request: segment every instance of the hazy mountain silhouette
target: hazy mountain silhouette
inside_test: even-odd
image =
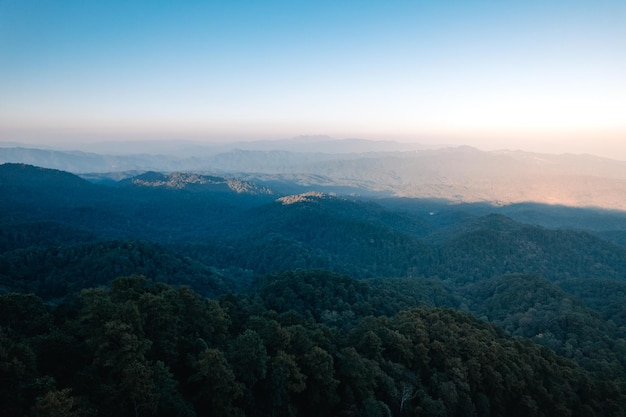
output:
[[[82,174],[93,181],[108,181],[112,178],[119,179],[126,170],[131,177],[145,171],[186,172],[239,178],[272,188],[283,187],[285,193],[298,193],[321,188],[327,192],[419,198],[432,198],[460,202],[485,202],[497,205],[532,202],[578,207],[593,207],[626,210],[626,162],[586,155],[553,155],[511,151],[485,152],[468,147],[400,151],[402,144],[356,140],[339,141],[321,137],[307,137],[288,141],[275,141],[240,143],[249,148],[227,148],[223,145],[196,147],[193,156],[178,154],[104,154],[20,148],[0,148],[0,161],[25,163]]]

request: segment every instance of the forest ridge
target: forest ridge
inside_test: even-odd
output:
[[[89,176],[91,182],[67,172],[20,164],[0,165],[0,401],[4,415],[119,415],[227,415],[272,416],[329,415],[553,416],[624,415],[626,400],[626,258],[625,217],[621,212],[527,204],[451,204],[446,200],[355,196],[312,185],[272,175],[257,183],[252,176],[159,172]]]
[[[625,210],[626,206],[622,197],[626,192],[626,162],[585,155],[565,154],[561,155],[541,154],[518,151],[482,151],[467,146],[450,148],[428,149],[415,145],[359,140],[334,140],[324,137],[278,141],[245,142],[233,144],[164,143],[130,144],[123,154],[104,144],[93,152],[15,147],[8,144],[0,148],[0,162],[28,164],[78,173],[92,180],[116,180],[148,171],[165,172],[182,172],[231,177],[247,180],[292,194],[311,190],[379,197],[437,198],[457,202],[485,202],[497,205],[527,202]]]

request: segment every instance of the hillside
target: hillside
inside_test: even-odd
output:
[[[442,264],[445,268],[441,275],[454,279],[465,281],[478,280],[485,277],[518,272],[542,275],[552,280],[557,280],[578,277],[597,277],[626,279],[626,250],[623,246],[608,242],[588,232],[567,230],[550,230],[537,226],[522,225],[500,215],[491,215],[477,219],[464,227],[470,228],[449,239],[441,245]]]
[[[464,203],[485,202],[496,205],[533,202],[542,204],[624,210],[626,206],[622,197],[626,191],[626,162],[586,155],[559,155],[530,153],[519,151],[499,151],[487,152],[468,147],[434,149],[412,148],[365,141],[334,141],[328,138],[311,138],[289,145],[289,141],[268,141],[264,143],[242,143],[230,146],[222,145],[197,144],[180,151],[171,148],[167,153],[150,152],[105,154],[9,147],[0,148],[0,162],[24,163],[68,171],[95,178],[126,171],[189,172],[212,175],[234,177],[270,187],[281,193],[288,191],[273,188],[283,186],[295,193],[322,189],[327,192],[353,193],[365,195],[439,199]]]
[[[226,279],[217,271],[189,258],[155,244],[139,241],[107,241],[66,246],[50,246],[42,248],[30,248],[8,251],[0,254],[0,292],[4,293],[18,290],[27,293],[35,293],[48,298],[60,298],[88,287],[107,285],[116,277],[137,274],[149,276],[158,281],[181,285],[187,285],[206,296],[221,294],[234,290],[229,286],[235,284]]]
[[[373,201],[316,193],[281,198],[267,188],[245,181],[192,174],[171,174],[149,173],[120,181],[116,187],[96,185],[64,172],[11,164],[0,166],[0,189],[7,195],[0,205],[4,236],[15,234],[13,241],[31,239],[34,246],[38,239],[50,238],[46,228],[53,227],[68,231],[67,243],[76,242],[79,234],[100,239],[140,239],[183,246],[204,262],[221,268],[236,267],[263,273],[299,268],[324,268],[361,277],[390,276],[440,276],[460,282],[471,281],[508,273],[540,274],[552,280],[575,278],[600,278],[625,279],[626,261],[625,248],[585,231],[555,230],[519,223],[501,215],[485,215],[472,207],[429,202],[415,203],[410,210],[395,210],[388,204],[382,206]],[[29,247],[23,241],[14,247]],[[591,211],[590,217],[594,219],[598,211]],[[55,240],[64,241],[61,234]]]
[[[512,213],[550,221],[565,212],[578,222],[576,231],[519,222],[502,214],[503,207],[425,199],[374,199],[318,192],[287,195],[247,179],[190,173],[145,172],[98,185],[66,172],[7,163],[0,170],[0,290],[0,402],[8,415],[21,416],[62,402],[77,412],[101,415],[134,415],[134,401],[145,401],[157,415],[248,414],[310,415],[322,409],[327,415],[413,415],[621,415],[626,393],[626,313],[626,248],[589,231],[599,225],[615,233],[622,231],[620,212],[530,204],[509,207]],[[73,361],[62,356],[71,351]]]
[[[96,234],[108,239],[127,238],[153,239],[165,241],[176,232],[178,241],[188,239],[182,227],[194,224],[189,231],[196,237],[203,232],[210,234],[224,222],[223,218],[231,216],[249,206],[273,200],[271,190],[245,181],[215,177],[193,176],[193,181],[181,174],[143,174],[117,182],[115,186],[93,184],[67,172],[17,164],[0,164],[0,191],[5,197],[0,205],[3,215],[2,224],[30,222],[56,222]],[[168,188],[167,184],[178,184]]]
[[[288,415],[307,416],[330,415],[409,415],[480,416],[619,415],[624,412],[624,387],[600,372],[592,373],[530,341],[511,337],[497,328],[462,313],[430,307],[408,308],[388,316],[380,315],[376,306],[386,304],[384,297],[359,282],[340,276],[320,272],[286,274],[268,278],[258,289],[274,298],[227,297],[220,300],[206,300],[188,289],[155,284],[141,277],[116,278],[109,287],[85,289],[74,302],[52,310],[35,296],[12,294],[0,296],[0,342],[12,348],[3,352],[0,385],[0,401],[6,416],[22,415],[30,409],[37,414],[62,408],[75,414],[94,413],[104,416],[134,416],[139,408],[150,415]]]

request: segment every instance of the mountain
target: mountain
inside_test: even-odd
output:
[[[232,178],[226,178],[188,173],[173,173],[165,174],[154,172],[149,172],[119,181],[119,185],[126,186],[147,187],[186,190],[198,192],[233,192],[239,194],[249,194],[253,195],[266,194],[271,195],[273,193],[271,189],[253,183]]]
[[[0,164],[0,365],[0,403],[6,416],[41,415],[60,406],[70,414],[127,416],[155,410],[156,415],[510,415],[623,415],[626,395],[626,248],[585,228],[617,233],[624,231],[623,215],[616,211],[533,204],[460,203],[444,199],[376,198],[324,192],[288,182],[285,174],[276,188],[238,176],[176,171],[105,174],[95,183],[72,173],[20,164]],[[437,152],[435,159],[457,161],[449,176],[484,175],[504,163],[513,171],[524,171],[530,161],[511,162],[515,155],[486,154],[469,148]],[[369,156],[348,161],[326,160],[319,163],[339,166],[326,177],[303,174],[299,177],[329,181],[347,173],[366,176],[363,166],[375,166],[383,177],[390,162],[401,173],[417,156]],[[504,213],[557,224],[561,213],[577,230],[523,223]],[[443,172],[437,165],[411,168]],[[476,159],[472,170],[462,165]]]
[[[615,330],[615,326],[603,319],[580,300],[538,275],[508,274],[481,281],[471,286],[464,293],[470,309],[477,317],[482,317],[497,324],[511,334],[531,339],[537,343],[548,347],[563,356],[576,360],[589,370],[593,372],[608,362],[616,373],[614,378],[624,378],[626,374],[626,345],[616,342],[623,335]]]
[[[162,155],[135,154],[125,155],[98,154],[89,152],[75,151],[68,151],[18,147],[0,148],[0,163],[19,163],[67,171],[75,173],[110,172],[137,170],[175,170],[180,168],[182,164],[179,158]],[[187,164],[187,168],[191,168],[191,164]]]
[[[0,254],[0,292],[9,292],[13,289],[20,288],[22,292],[42,294],[49,298],[60,298],[88,287],[106,285],[118,276],[140,275],[149,276],[156,281],[189,286],[206,296],[221,294],[230,290],[231,283],[224,279],[219,272],[198,262],[180,255],[159,245],[141,241],[101,241],[75,245],[51,246],[43,248],[29,248],[14,250]],[[17,268],[10,265],[22,265]]]
[[[355,277],[390,276],[405,275],[410,272],[421,275],[429,273],[435,256],[434,250],[417,238],[428,233],[428,228],[417,219],[397,213],[388,212],[378,205],[319,193],[307,193],[298,195],[283,197],[272,203],[252,207],[241,214],[240,218],[236,220],[237,228],[231,229],[220,248],[215,249],[213,262],[222,265],[220,259],[227,259],[241,267],[263,273],[276,272],[287,269],[325,269],[350,274]]]
[[[338,154],[357,154],[378,152],[382,153],[389,152],[401,152],[428,149],[428,147],[420,144],[410,143],[403,143],[385,140],[368,140],[356,138],[337,139],[329,136],[321,135],[305,135],[287,139],[271,140],[264,140],[245,142],[236,142],[232,144],[221,144],[222,148],[228,147],[238,149],[256,151],[274,151],[278,150],[294,153],[315,153]]]
[[[109,239],[155,239],[160,241],[172,238],[187,240],[189,232],[196,238],[201,234],[219,233],[225,221],[251,205],[265,203],[276,198],[268,188],[232,178],[223,178],[181,174],[167,174],[149,173],[118,182],[114,187],[91,183],[73,174],[61,171],[41,168],[20,164],[2,164],[0,168],[0,191],[5,196],[0,203],[0,224],[7,225],[34,222],[56,222]]]
[[[137,140],[86,142],[61,145],[54,148],[46,146],[46,150],[69,151],[78,151],[103,155],[143,155],[150,154],[175,156],[181,158],[213,155],[236,149],[254,151],[284,151],[298,153],[324,152],[329,154],[344,153],[395,152],[436,148],[436,146],[429,146],[413,143],[403,143],[387,140],[368,140],[356,138],[339,139],[325,135],[303,135],[292,138],[226,142],[217,141],[169,140]],[[17,148],[22,147],[43,148],[39,145],[25,145],[15,142],[0,142],[0,148]]]
[[[550,230],[537,226],[519,224],[508,218],[498,215],[489,215],[462,225],[463,231],[450,238],[441,245],[442,275],[463,282],[469,282],[503,274],[519,272],[542,275],[553,281],[579,277],[587,277],[625,279],[623,272],[626,268],[626,247],[606,241],[588,232],[567,230]]]
[[[304,192],[322,188],[326,192],[402,197],[442,199],[459,203],[482,202],[498,206],[533,202],[574,207],[591,207],[620,210],[626,209],[626,202],[622,197],[626,192],[626,162],[585,155],[553,155],[511,151],[484,152],[468,147],[433,149],[409,149],[399,144],[353,140],[340,141],[322,138],[301,138],[288,141],[251,142],[238,149],[235,144],[194,148],[194,152],[163,154],[102,154],[19,148],[0,148],[0,162],[19,162],[84,174],[87,178],[119,177],[119,172],[128,171],[188,172],[226,177],[235,177],[270,187],[283,185],[285,192]]]
[[[7,190],[13,189],[23,191],[26,189],[40,189],[45,192],[46,187],[54,187],[59,191],[73,191],[80,192],[90,188],[97,188],[92,187],[90,183],[71,173],[54,169],[50,169],[24,164],[5,163],[0,165],[0,185]]]
[[[587,231],[557,230],[520,223],[500,214],[487,215],[470,205],[453,205],[429,200],[412,202],[409,210],[401,203],[402,210],[352,197],[331,195],[318,192],[284,196],[248,181],[196,174],[151,172],[119,181],[115,187],[93,184],[70,173],[21,165],[5,164],[0,167],[0,190],[6,196],[0,204],[6,235],[16,223],[31,231],[23,236],[37,236],[31,230],[40,230],[43,237],[50,235],[40,225],[55,223],[72,235],[75,231],[105,239],[143,239],[163,243],[187,245],[204,263],[222,268],[231,266],[262,273],[298,268],[324,268],[361,277],[390,276],[442,276],[460,282],[470,282],[507,273],[535,273],[553,280],[586,277],[623,278],[622,270],[626,270],[626,248]]]

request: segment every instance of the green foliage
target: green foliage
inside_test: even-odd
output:
[[[169,175],[166,186],[150,189],[120,184],[119,189],[95,186],[68,174],[12,165],[0,184],[4,198],[0,204],[0,406],[3,416],[83,415],[108,417],[233,415],[262,416],[356,415],[371,416],[558,416],[623,415],[626,390],[625,249],[588,233],[528,226],[497,215],[478,217],[439,204],[436,215],[389,211],[376,204],[320,195],[268,203],[268,197],[236,197],[229,191],[209,192],[192,184],[173,190],[178,180],[196,180]],[[148,173],[142,180],[161,181],[158,175]]]
[[[344,276],[318,271],[299,271],[260,279],[258,294],[289,293],[293,298],[279,305],[272,297],[229,295],[220,302],[204,298],[187,287],[174,287],[137,276],[117,278],[108,287],[83,290],[77,303],[51,309],[32,296],[0,295],[0,305],[8,312],[0,329],[0,397],[4,415],[180,416],[211,415],[240,416],[387,415],[497,416],[620,415],[626,400],[623,379],[601,369],[591,372],[527,339],[515,338],[494,326],[453,310],[432,307],[406,308],[387,315],[379,315],[374,306],[383,304],[390,294]],[[346,319],[328,321],[323,312],[338,296],[347,299],[341,310]],[[539,279],[520,277],[520,286],[543,290],[548,295],[550,287]],[[25,310],[31,311],[39,325],[14,330]],[[71,345],[71,358],[64,358],[62,351]],[[60,359],[60,366],[48,363]]]
[[[592,278],[578,278],[558,282],[558,286],[568,293],[580,299],[589,307],[598,312],[608,325],[614,327],[616,337],[622,338],[626,338],[626,282],[621,280],[614,279]]]
[[[235,400],[242,396],[243,393],[242,384],[237,382],[235,375],[228,362],[221,351],[217,349],[206,349],[197,356],[193,361],[192,366],[194,372],[190,377],[188,381],[194,403],[199,414],[204,415],[235,416],[242,414],[242,410],[238,409],[234,404]]]
[[[230,344],[228,351],[229,360],[232,364],[236,375],[239,380],[244,382],[249,388],[266,377],[267,367],[269,359],[265,345],[260,336],[253,330],[247,328],[244,333],[236,337]]]
[[[68,388],[61,390],[53,390],[49,391],[42,397],[38,399],[30,414],[34,417],[79,417],[84,414],[84,410],[81,410],[78,399],[77,399],[71,395],[72,390]]]
[[[626,374],[625,361],[626,350],[622,344],[618,343],[614,328],[607,325],[597,314],[586,307],[578,300],[560,290],[557,286],[538,276],[516,275],[506,275],[474,284],[467,292],[468,298],[475,301],[469,308],[476,314],[496,323],[511,334],[531,339],[537,343],[547,346],[561,355],[575,360],[591,371],[601,370],[605,377],[624,379]]]
[[[157,280],[171,283],[186,284],[206,295],[215,295],[227,291],[229,287],[226,281],[217,271],[189,258],[181,256],[159,245],[142,241],[110,241],[68,246],[20,249],[0,254],[0,289],[2,285],[25,292],[34,292],[47,298],[62,297],[67,294],[88,287],[107,284],[117,277],[125,275],[139,274],[149,276]]]
[[[463,282],[474,281],[495,276],[512,273],[538,274],[554,280],[582,277],[613,278],[623,278],[622,272],[626,267],[626,253],[624,248],[618,245],[601,239],[587,232],[567,230],[548,230],[535,226],[521,225],[501,216],[492,215],[481,219],[475,227],[450,239],[441,246],[441,259],[439,275]]]

